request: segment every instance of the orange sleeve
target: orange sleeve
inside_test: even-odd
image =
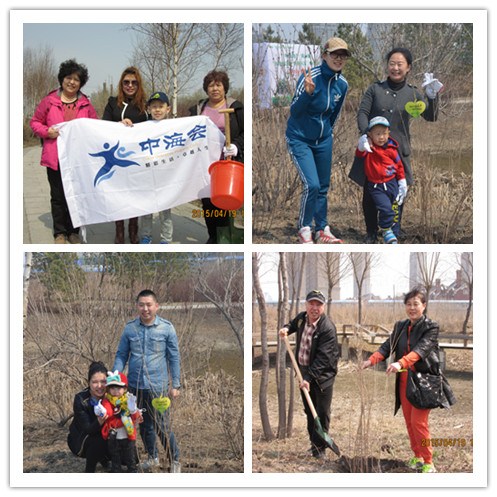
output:
[[[380,353],[377,351],[376,350],[369,358],[370,362],[371,360],[372,366],[373,366],[380,362],[384,360],[384,356]]]
[[[402,366],[402,368],[408,369],[416,363],[421,358],[419,354],[416,352],[412,351],[406,355],[401,359],[398,361]]]

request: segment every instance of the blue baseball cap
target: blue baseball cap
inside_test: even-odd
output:
[[[168,104],[169,106],[169,100],[166,94],[162,92],[155,92],[155,93],[151,95],[147,103],[147,105],[151,103],[151,101],[155,100],[159,100]]]
[[[373,118],[369,121],[368,131],[372,129],[374,126],[378,125],[382,125],[387,127],[390,128],[390,124],[388,120],[384,117],[382,116],[378,116]]]

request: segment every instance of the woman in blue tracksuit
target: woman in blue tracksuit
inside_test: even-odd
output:
[[[330,38],[324,46],[321,65],[303,72],[298,81],[296,91],[291,104],[291,112],[287,124],[286,137],[287,147],[303,183],[303,190],[298,223],[300,243],[341,243],[342,241],[332,235],[327,222],[327,194],[330,184],[333,138],[332,132],[341,110],[347,93],[348,83],[341,73],[347,59],[351,54],[346,43],[339,38]],[[315,225],[314,238],[312,231],[313,220]]]

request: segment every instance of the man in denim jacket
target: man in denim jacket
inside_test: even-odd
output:
[[[136,306],[139,317],[127,323],[124,329],[115,358],[113,369],[122,372],[128,362],[128,389],[136,395],[139,408],[144,409],[143,421],[140,425],[140,433],[149,457],[141,465],[142,470],[159,466],[158,451],[155,432],[159,437],[167,455],[170,472],[180,472],[179,451],[174,434],[171,429],[168,412],[165,407],[168,403],[169,377],[171,378],[171,389],[169,394],[172,399],[178,398],[180,391],[180,358],[176,331],[170,322],[157,316],[159,305],[156,295],[150,290],[144,290],[137,295]]]

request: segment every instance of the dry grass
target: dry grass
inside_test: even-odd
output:
[[[415,120],[411,126],[412,146],[413,151],[411,161],[416,184],[410,189],[404,209],[402,226],[408,234],[407,243],[472,243],[473,194],[472,181],[472,111],[470,105],[446,104],[437,123],[428,123],[422,119]],[[255,243],[296,243],[296,226],[300,201],[301,183],[287,151],[284,136],[289,110],[284,108],[265,110],[253,108],[253,239]],[[342,113],[335,129],[331,186],[328,195],[329,221],[333,231],[347,243],[362,243],[365,229],[362,211],[362,189],[348,178],[357,142],[357,126],[354,110],[347,110]]]

